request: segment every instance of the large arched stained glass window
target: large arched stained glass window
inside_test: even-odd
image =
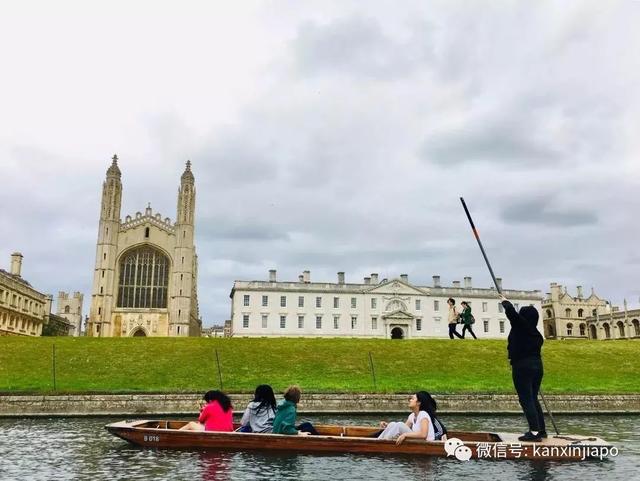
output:
[[[170,263],[168,257],[156,249],[146,246],[128,251],[121,259],[117,306],[124,308],[167,308],[167,294]]]

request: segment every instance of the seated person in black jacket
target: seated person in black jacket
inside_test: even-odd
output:
[[[529,426],[529,431],[518,439],[522,441],[540,441],[547,436],[543,412],[538,399],[538,394],[543,376],[543,366],[541,356],[541,348],[544,341],[543,337],[536,327],[538,322],[539,316],[535,306],[523,306],[518,313],[511,303],[505,297],[501,296],[502,303],[505,313],[511,324],[511,328],[508,338],[508,355],[512,368],[512,379],[522,408]]]

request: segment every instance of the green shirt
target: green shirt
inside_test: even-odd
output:
[[[463,311],[461,315],[462,319],[462,323],[466,325],[470,325],[473,324],[474,320],[471,311],[471,307],[467,306]]]
[[[296,404],[288,400],[284,400],[279,403],[276,415],[273,421],[273,434],[288,434],[297,435],[298,431],[295,426],[296,418]]]

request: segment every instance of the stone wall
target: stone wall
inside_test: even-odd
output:
[[[20,417],[25,416],[76,416],[107,415],[140,416],[163,415],[193,415],[197,413],[202,394],[107,394],[103,395],[36,395],[24,396],[0,395],[0,416]],[[407,411],[408,394],[309,394],[304,394],[299,411],[305,413],[390,413]],[[586,413],[640,413],[640,394],[622,395],[547,395],[546,399],[553,413],[577,414]],[[434,395],[439,404],[439,412],[455,414],[504,414],[521,412],[516,395],[495,394],[441,395]],[[236,410],[242,410],[252,397],[247,394],[231,394],[232,400]]]

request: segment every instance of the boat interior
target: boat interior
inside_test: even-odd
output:
[[[373,437],[374,434],[380,431],[380,428],[369,426],[325,425],[314,425],[319,434],[325,436],[348,437]],[[449,438],[457,438],[465,442],[499,442],[504,441],[499,434],[487,432],[477,432],[451,431],[447,434]],[[189,422],[187,421],[157,420],[152,421],[143,421],[131,423],[131,427],[147,429],[178,430]],[[241,426],[235,422],[234,429],[238,429]]]

